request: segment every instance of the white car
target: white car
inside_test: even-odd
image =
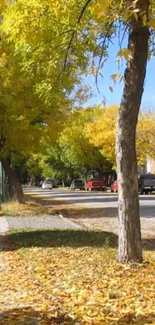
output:
[[[46,179],[42,184],[42,189],[52,189],[53,187],[52,181],[50,179]]]

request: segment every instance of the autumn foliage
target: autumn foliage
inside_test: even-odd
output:
[[[2,325],[33,324],[33,321],[40,325],[63,324],[93,324],[97,325],[101,324],[112,325],[117,324],[121,325],[132,324],[142,325],[145,324],[154,324],[155,320],[154,306],[155,302],[154,291],[155,291],[154,280],[154,272],[155,264],[152,252],[145,252],[145,262],[140,265],[135,263],[128,265],[121,265],[115,261],[116,249],[116,236],[100,232],[60,231],[50,231],[32,232],[15,232],[8,235],[6,250],[2,255],[4,263],[2,270],[0,281],[1,285],[0,305],[1,309],[0,322]]]

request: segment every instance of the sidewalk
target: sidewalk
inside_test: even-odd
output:
[[[50,215],[52,216],[46,215],[42,215],[44,216],[39,216],[11,217],[7,217],[6,220],[6,225],[5,221],[3,225],[6,230],[5,225],[9,227],[11,228],[20,229],[27,229],[25,228],[32,229],[38,229],[63,230],[67,230],[69,229],[76,230],[85,228],[79,225],[78,225],[71,221],[64,218],[60,215]],[[0,219],[0,225],[1,223],[1,217]]]
[[[42,215],[44,216],[39,216],[9,217],[3,218],[2,216],[0,219],[0,237],[2,242],[2,238],[10,228],[21,229],[27,229],[25,228],[32,229],[44,229],[59,230],[57,229],[64,230],[70,229],[75,230],[82,229],[84,228],[79,225],[78,225],[71,221],[64,218],[60,215],[50,215],[52,216],[46,215]],[[1,242],[0,246],[2,246]]]
[[[5,234],[8,230],[9,229],[9,225],[6,218],[2,217],[0,217],[0,235],[5,235]]]
[[[6,218],[2,217],[0,217],[0,252],[3,251],[3,239],[9,228],[9,225]],[[0,265],[1,263],[1,257],[0,259]]]

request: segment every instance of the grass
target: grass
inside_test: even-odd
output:
[[[25,247],[34,247],[34,243],[36,247],[95,247],[102,248],[100,247],[116,248],[118,240],[117,235],[111,233],[100,231],[73,230],[44,230],[24,229],[20,229],[20,230],[12,228],[7,236],[7,240],[12,244],[5,248],[12,250],[19,249]]]
[[[57,213],[56,209],[46,207],[34,201],[28,201],[24,204],[18,204],[20,203],[13,201],[8,202],[4,203],[1,205],[0,216],[35,216],[42,215],[46,214],[49,215]]]
[[[4,203],[1,204],[0,209],[0,217],[3,216],[9,216],[13,217],[22,216],[37,216],[45,214],[49,215],[56,214],[63,214],[65,217],[70,218],[77,216],[88,216],[94,217],[98,215],[99,213],[99,216],[103,215],[104,211],[104,209],[98,209],[98,213],[96,210],[77,207],[76,208],[71,205],[67,205],[67,209],[63,202],[60,202],[56,201],[50,202],[51,206],[52,207],[47,207],[43,204],[47,203],[40,199],[35,198],[31,199],[30,197],[26,196],[27,200],[25,204],[19,204],[19,203],[15,201],[11,201]]]
[[[67,325],[71,324],[78,325],[88,324],[103,325],[124,325],[129,324],[144,325],[155,324],[155,312],[154,308],[155,304],[155,287],[154,276],[155,264],[154,253],[149,251],[144,251],[144,263],[138,264],[122,265],[116,262],[117,246],[117,236],[113,234],[104,232],[72,231],[44,231],[20,230],[12,229],[8,235],[5,250],[3,253],[4,269],[0,278],[1,284],[0,305],[2,312],[0,315],[0,325],[31,325],[35,324],[40,325],[54,325],[58,324]]]
[[[66,206],[63,205],[62,202],[48,201],[50,200],[44,202],[41,198],[31,198],[31,196],[26,195],[26,203],[24,204],[20,204],[16,201],[9,201],[1,204],[0,207],[0,217],[7,216],[15,217],[20,216],[38,216],[43,215],[62,214],[68,217],[72,217],[76,215],[77,213],[81,215],[86,214],[85,209],[77,209],[79,208],[74,209],[71,205],[68,205],[66,210]],[[45,204],[48,203],[50,202],[51,207],[46,207]]]

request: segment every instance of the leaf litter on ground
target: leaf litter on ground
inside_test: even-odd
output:
[[[140,264],[133,263],[128,265],[123,265],[116,262],[116,248],[100,245],[87,245],[85,241],[82,245],[73,245],[74,233],[72,240],[68,239],[68,245],[64,239],[64,247],[63,244],[63,231],[60,245],[58,240],[55,246],[53,245],[52,232],[48,235],[48,246],[45,239],[45,235],[36,239],[35,236],[40,236],[37,232],[30,235],[34,244],[30,246],[27,241],[24,246],[26,239],[25,235],[18,238],[12,234],[5,251],[1,253],[3,261],[0,280],[1,284],[0,289],[0,305],[1,309],[0,320],[0,325],[40,324],[38,325],[67,324],[93,324],[97,325],[102,324],[109,325],[120,324],[118,325],[133,324],[142,325],[155,324],[155,263],[154,252],[144,251],[144,262]],[[80,230],[77,238],[80,242]],[[16,242],[20,239],[20,245]]]

